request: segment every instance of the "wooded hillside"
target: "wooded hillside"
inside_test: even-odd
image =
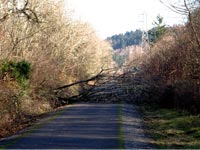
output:
[[[111,43],[111,44],[114,50],[115,49],[124,49],[126,47],[134,45],[139,45],[141,43],[142,39],[142,31],[140,30],[135,30],[137,31],[132,31],[128,32],[128,31],[124,34],[118,34],[117,36],[117,34],[107,38],[106,40]]]

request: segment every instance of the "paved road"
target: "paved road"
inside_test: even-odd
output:
[[[17,149],[116,149],[120,148],[120,137],[124,139],[124,144],[125,148],[134,149],[132,148],[140,149],[153,148],[151,144],[150,145],[150,140],[145,134],[143,125],[142,120],[136,108],[131,105],[123,104],[122,107],[118,104],[77,104],[69,107],[64,108],[59,114],[46,118],[42,120],[37,124],[23,133],[9,139],[1,141],[0,142],[0,148]],[[122,126],[120,126],[120,119],[119,115],[120,113],[119,108],[121,108],[122,116]],[[2,145],[5,147],[1,147]]]
[[[7,141],[9,146],[5,147],[11,149],[81,149],[115,149],[119,148],[119,105],[115,104],[77,104],[67,108],[63,111],[61,115],[59,115],[54,119],[50,119],[51,121],[43,121],[42,125],[38,125],[33,129],[27,133],[20,135],[17,139],[9,140]]]

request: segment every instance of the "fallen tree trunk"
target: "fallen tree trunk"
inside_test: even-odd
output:
[[[59,87],[54,90],[57,94],[59,96],[57,96],[60,101],[61,105],[69,104],[79,102],[88,102],[86,101],[95,102],[116,102],[127,101],[128,97],[130,98],[127,87],[131,87],[130,86],[131,83],[122,81],[125,80],[127,75],[125,74],[115,75],[107,73],[107,75],[102,69],[98,74],[90,78],[85,80],[81,80],[70,84]],[[80,84],[83,89],[76,95],[72,95],[70,96],[62,92],[66,92],[67,88],[68,88]],[[95,81],[94,85],[90,86],[89,86],[88,82],[90,81]],[[86,84],[86,89],[85,87]]]
[[[73,86],[78,84],[90,82],[89,81],[97,80],[105,76],[102,74],[103,70],[98,74],[97,75],[85,80],[81,80],[67,85],[65,85],[54,90],[59,90]]]
[[[59,101],[60,105],[64,105],[78,102],[82,101],[86,101],[84,100],[87,99],[87,97],[91,91],[92,91],[95,86],[95,85],[100,83],[100,79],[101,80],[105,77],[107,76],[104,74],[103,73],[104,70],[101,70],[98,74],[90,78],[85,80],[81,80],[70,84],[59,87],[55,89],[54,88],[54,93],[56,94]],[[80,86],[83,86],[83,91],[76,95],[66,96],[68,95],[62,92],[66,91],[63,89],[66,89],[76,85],[78,85],[79,84],[83,84],[87,85],[87,89],[86,87],[85,89],[83,85]],[[90,85],[87,83],[91,81],[95,81],[95,84],[91,86],[92,85],[88,86]]]

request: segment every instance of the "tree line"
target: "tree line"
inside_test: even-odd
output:
[[[139,30],[133,31],[128,32],[130,31],[128,31],[124,34],[117,34],[107,38],[106,40],[110,42],[114,50],[115,49],[123,49],[128,46],[135,45],[139,45],[141,43],[142,39],[142,31],[138,29]]]
[[[109,36],[106,40],[111,43],[112,47],[114,50],[119,49],[123,49],[129,46],[136,45],[140,45],[142,41],[142,37],[143,31],[139,29],[138,29],[134,31],[127,31],[124,35],[123,33],[114,35],[110,37]],[[163,20],[164,18],[162,16],[158,15],[156,19],[153,23],[154,27],[147,31],[148,35],[149,41],[151,45],[156,42],[157,39],[159,39],[159,37],[165,33],[168,28],[164,23]]]
[[[113,59],[119,67],[122,67],[128,58],[128,53],[126,52],[125,54],[126,48],[126,47],[136,45],[140,45],[142,41],[142,34],[143,34],[141,30],[136,30],[134,33],[133,31],[129,32],[128,31],[124,34],[114,35],[112,36],[107,38],[107,41],[110,42],[114,50],[115,50],[114,54],[113,55]],[[169,28],[169,27],[166,26],[163,21],[164,19],[162,16],[158,15],[156,19],[153,23],[154,27],[147,32],[149,41],[148,41],[151,48],[164,34],[165,34]],[[120,51],[116,51],[117,50],[122,50],[123,52],[123,54],[122,55]]]

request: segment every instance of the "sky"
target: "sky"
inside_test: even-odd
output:
[[[177,14],[171,11],[158,0],[65,0],[67,8],[73,11],[73,16],[77,19],[86,22],[90,23],[100,37],[104,39],[115,34],[124,33],[127,31],[134,31],[137,29],[147,30],[153,27],[152,23],[156,20],[156,16],[160,14],[164,19],[165,24],[170,25],[176,24],[180,24],[184,22],[183,16]]]

